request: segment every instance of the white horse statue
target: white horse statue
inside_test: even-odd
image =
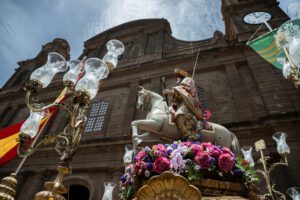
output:
[[[137,109],[141,110],[144,104],[148,104],[150,108],[146,117],[146,119],[132,121],[132,128],[133,146],[135,151],[140,143],[151,134],[161,139],[172,141],[180,139],[180,133],[178,128],[175,124],[170,121],[169,113],[169,109],[167,105],[162,96],[158,94],[145,89],[139,85]],[[222,125],[209,122],[212,124],[213,130],[203,130],[202,135],[201,142],[210,142],[217,145],[230,148],[235,153],[239,153],[239,143],[236,136],[226,128]],[[139,134],[139,131],[147,131],[147,133]]]

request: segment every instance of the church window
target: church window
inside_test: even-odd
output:
[[[105,120],[107,112],[108,112],[109,104],[109,102],[107,101],[98,101],[100,102],[96,102],[91,105],[89,113],[85,127],[85,132],[98,132],[103,130]]]

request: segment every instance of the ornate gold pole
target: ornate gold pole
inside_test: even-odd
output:
[[[17,174],[13,173],[9,175],[11,176],[6,177],[1,180],[0,187],[0,200],[14,200],[14,196],[16,193],[16,188],[17,182],[16,175]]]
[[[0,200],[14,200],[14,197],[16,193],[17,177],[18,174],[20,170],[30,154],[33,153],[33,148],[36,143],[37,142],[40,135],[43,131],[45,127],[45,125],[38,133],[36,138],[33,141],[30,148],[30,151],[28,151],[28,154],[24,154],[24,156],[18,166],[15,172],[6,177],[5,177],[1,180],[0,187]],[[55,101],[56,104],[67,92],[69,88],[64,88],[63,92],[61,93]],[[46,125],[51,116],[48,116],[48,118],[46,122],[45,121]],[[28,91],[27,95],[29,93]]]
[[[50,182],[46,182],[43,186],[47,189],[44,191],[42,191],[36,194],[34,198],[34,200],[66,200],[61,194],[67,193],[68,191],[68,189],[62,184],[64,176],[70,174],[70,172],[71,172],[69,168],[64,166],[58,166],[57,168],[58,174],[55,180]]]
[[[287,155],[288,154],[281,154],[282,158],[282,159],[280,162],[274,163],[268,169],[266,164],[267,160],[267,157],[264,156],[263,150],[267,149],[266,148],[266,146],[264,140],[260,140],[256,142],[255,143],[255,147],[256,151],[259,151],[261,156],[260,161],[262,163],[263,167],[263,171],[261,170],[257,170],[257,172],[261,173],[264,177],[266,181],[267,185],[268,193],[264,195],[266,199],[267,198],[272,198],[270,199],[275,200],[274,194],[277,194],[276,200],[286,200],[285,195],[275,189],[275,184],[272,184],[270,179],[270,175],[273,170],[278,166],[288,166]]]

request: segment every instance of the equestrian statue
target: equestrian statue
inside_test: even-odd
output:
[[[174,72],[178,85],[172,88],[172,90],[166,89],[164,90],[164,94],[172,99],[172,103],[169,108],[164,98],[161,95],[145,89],[139,85],[138,96],[137,109],[142,109],[147,104],[150,108],[145,119],[141,120],[136,120],[132,122],[132,130],[133,146],[135,151],[139,144],[146,138],[151,135],[163,139],[172,141],[176,140],[189,141],[210,142],[217,145],[230,148],[235,153],[239,153],[239,143],[235,135],[222,125],[210,122],[207,121],[210,113],[202,110],[197,87],[194,81],[187,72],[176,68]],[[140,133],[145,132],[147,133],[140,134]]]

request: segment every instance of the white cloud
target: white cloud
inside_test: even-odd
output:
[[[174,36],[180,39],[187,40],[198,40],[211,37],[213,32],[218,29],[218,30],[223,31],[224,27],[220,10],[221,0],[191,0],[187,1],[179,0],[138,0],[140,1],[132,0],[127,0],[123,1],[115,0],[111,0],[107,8],[105,8],[103,15],[99,15],[96,20],[90,22],[89,27],[88,36],[94,35],[107,29],[126,22],[139,19],[152,18],[165,18],[170,22],[173,33]]]
[[[0,67],[1,71],[0,76],[0,86],[12,75],[13,71],[17,66],[18,61],[34,57],[40,50],[42,45],[52,40],[57,37],[65,38],[70,44],[73,58],[79,56],[83,49],[83,42],[89,38],[107,29],[126,22],[139,19],[152,18],[165,18],[170,22],[174,38],[185,40],[199,40],[211,37],[215,30],[224,31],[224,26],[220,10],[221,0],[53,0],[49,1],[19,0],[1,0],[0,7]],[[286,1],[299,3],[300,0],[280,0],[285,11],[288,5]]]
[[[300,3],[298,2],[293,2],[289,4],[287,9],[287,13],[292,17],[294,18],[295,17],[300,17]]]

